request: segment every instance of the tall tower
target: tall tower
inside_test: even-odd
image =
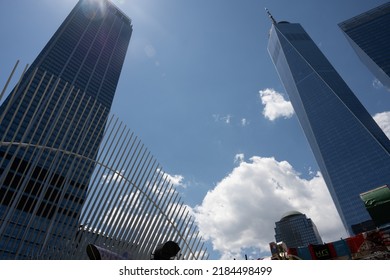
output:
[[[280,221],[275,223],[275,238],[276,242],[283,242],[290,248],[304,247],[310,244],[322,244],[322,240],[320,236],[316,226],[311,219],[306,217],[306,215],[301,213],[297,211],[292,211],[284,214]]]
[[[298,24],[289,23],[284,21],[276,22],[272,17],[273,21],[269,36],[268,51],[288,95],[311,148],[342,221],[347,231],[352,234],[352,226],[371,219],[360,199],[359,194],[390,182],[390,141],[376,123],[367,111],[302,27]]]
[[[383,85],[390,89],[390,57],[389,53],[390,47],[390,32],[389,28],[390,24],[390,2],[389,2],[356,16],[341,23],[339,25],[354,50],[360,59],[366,66],[377,78]]]
[[[79,226],[79,218],[91,175],[94,169],[93,161],[96,157],[103,134],[106,121],[113,99],[132,31],[131,20],[109,1],[80,0],[73,9],[3,103],[0,109],[0,258],[9,259],[53,258],[52,252],[64,249],[73,237]]]

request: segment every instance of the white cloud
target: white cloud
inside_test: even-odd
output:
[[[260,97],[263,105],[265,105],[263,111],[263,115],[268,119],[272,121],[280,117],[288,118],[292,117],[294,111],[290,101],[285,100],[282,94],[272,89],[267,88],[259,91]]]
[[[251,158],[249,162],[242,161],[232,172],[207,193],[202,203],[194,209],[200,232],[207,240],[211,241],[215,250],[221,252],[223,259],[242,258],[244,252],[256,250],[259,254],[269,255],[269,242],[274,241],[274,230],[275,222],[280,220],[281,216],[287,211],[296,210],[305,214],[316,224],[324,242],[330,242],[346,236],[346,234],[320,172],[310,180],[302,179],[289,163],[285,161],[280,162],[272,158],[264,158],[255,156]],[[239,154],[236,159],[244,158]]]
[[[173,175],[167,174],[168,180],[175,186],[179,186],[185,188],[187,187],[186,184],[183,183],[184,177],[181,175]]]
[[[243,127],[249,125],[249,121],[245,118],[242,118],[241,120],[241,124]]]
[[[115,183],[120,183],[123,179],[124,181],[124,170],[120,171],[115,171],[113,174],[112,172],[108,174],[103,174],[102,177],[102,182],[106,184]]]
[[[230,124],[232,119],[232,115],[229,114],[225,116],[221,116],[218,114],[214,114],[212,115],[213,117],[215,122],[224,122],[226,124]]]
[[[388,112],[377,113],[377,114],[373,116],[374,120],[377,122],[380,127],[384,132],[389,139],[390,139],[390,111],[386,111]]]
[[[377,79],[375,78],[372,83],[372,86],[376,89],[381,89],[383,88],[383,84]]]
[[[240,153],[241,154],[236,154],[234,159],[234,163],[238,163],[241,164],[244,160],[244,154]]]
[[[379,89],[384,89],[388,91],[390,91],[390,87],[389,89],[388,87],[383,85],[379,80],[375,78],[372,83],[372,86],[376,89],[381,90]]]
[[[167,177],[167,179],[173,186],[178,187],[186,188],[187,186],[184,182],[184,177],[181,175],[172,175],[162,171],[161,169],[158,169],[158,172],[162,174]]]
[[[220,122],[225,124],[228,125],[238,125],[242,127],[248,126],[250,122],[245,118],[239,118],[241,119],[235,118],[238,120],[233,122],[234,116],[230,114],[225,115],[213,114],[212,116],[215,122],[218,123]]]
[[[222,117],[222,119],[226,124],[230,124],[232,117],[231,115],[226,115],[228,116]]]

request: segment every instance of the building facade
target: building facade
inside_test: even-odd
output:
[[[300,24],[285,22],[276,22],[272,17],[273,22],[270,32],[268,47],[269,53],[292,104],[296,114],[302,127],[342,221],[349,234],[353,234],[352,225],[371,219],[360,199],[359,194],[390,182],[390,141],[326,58]]]
[[[0,108],[0,135],[1,139],[0,154],[0,258],[11,259],[48,258],[54,254],[46,253],[48,249],[60,251],[79,228],[79,220],[91,176],[95,166],[93,162],[97,155],[111,105],[132,32],[131,20],[109,1],[96,1],[80,0],[67,17],[2,104]]]
[[[93,247],[106,257],[125,259],[151,259],[160,246],[167,244],[177,244],[179,251],[175,259],[203,259],[208,257],[194,220],[165,173],[137,136],[109,112],[132,31],[130,19],[108,1],[80,0],[34,62],[22,76],[11,92],[1,104],[0,111],[0,259],[89,259]]]
[[[383,85],[390,89],[390,58],[389,54],[390,44],[390,32],[389,28],[390,24],[390,2],[386,3],[368,11],[345,21],[339,24],[339,26],[345,35],[348,41],[360,59],[366,66],[376,77]]]
[[[284,242],[288,248],[295,248],[308,246],[310,244],[323,244],[322,239],[318,231],[316,226],[311,219],[306,217],[306,215],[301,213],[297,211],[286,212],[282,217],[281,220],[275,223],[275,238],[276,242]]]

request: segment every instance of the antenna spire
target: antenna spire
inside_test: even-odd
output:
[[[273,24],[277,24],[276,20],[274,18],[270,12],[266,7],[265,10],[271,20]]]

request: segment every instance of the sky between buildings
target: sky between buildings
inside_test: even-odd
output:
[[[132,19],[134,29],[111,112],[117,116],[141,139],[171,178],[177,190],[196,217],[201,234],[207,241],[211,259],[243,258],[245,253],[251,258],[270,255],[268,243],[274,240],[274,224],[287,211],[296,210],[306,214],[316,224],[324,242],[331,242],[347,235],[337,214],[312,153],[267,51],[268,33],[271,23],[263,8],[268,8],[277,21],[300,22],[343,78],[386,133],[390,136],[390,91],[384,89],[359,60],[336,24],[386,2],[378,0],[334,0],[324,1],[302,0],[298,1],[280,0],[115,0],[115,4]],[[24,65],[32,62],[77,2],[77,0],[15,0],[0,2],[0,85],[3,85],[16,60],[20,60],[19,74]]]

